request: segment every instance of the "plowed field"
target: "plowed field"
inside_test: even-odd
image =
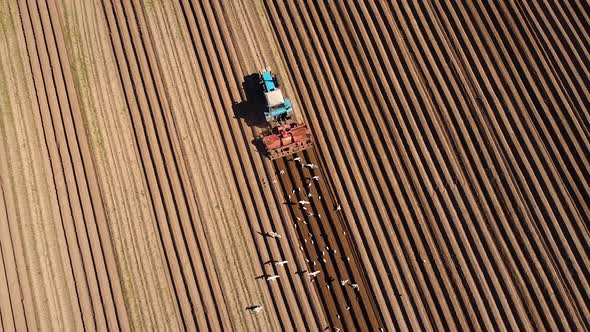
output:
[[[48,330],[377,331],[590,330],[590,6],[585,1],[483,1],[115,0],[0,0],[0,331]],[[258,71],[268,66],[279,77],[284,95],[292,99],[296,116],[307,124],[314,136],[314,148],[271,162],[253,142],[264,131],[259,119],[264,106],[251,90]]]

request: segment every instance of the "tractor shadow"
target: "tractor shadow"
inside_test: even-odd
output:
[[[239,119],[244,119],[245,123],[250,127],[263,128],[267,128],[267,123],[264,116],[265,103],[263,90],[259,82],[259,75],[255,73],[244,77],[244,81],[242,82],[242,86],[245,96],[245,100],[233,103],[232,107],[235,117]]]

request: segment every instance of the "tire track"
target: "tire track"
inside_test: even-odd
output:
[[[533,182],[534,186],[534,192],[522,185],[521,179],[519,182],[506,182],[507,178],[494,179],[490,179],[490,174],[494,174],[490,166],[494,167],[498,167],[495,161],[486,156],[484,165],[476,158],[476,163],[480,163],[481,167],[486,171],[482,174],[479,170],[475,173],[469,169],[471,167],[478,169],[477,164],[473,165],[473,161],[473,157],[468,156],[466,148],[456,144],[448,146],[446,154],[437,155],[435,150],[434,156],[441,159],[435,160],[435,168],[431,168],[427,173],[418,173],[420,178],[427,179],[430,177],[425,174],[437,174],[446,167],[450,167],[445,176],[446,178],[430,180],[426,181],[436,184],[434,187],[436,191],[440,191],[441,201],[435,200],[436,204],[432,206],[432,210],[426,209],[428,219],[447,215],[450,221],[458,216],[461,223],[467,223],[476,220],[482,225],[477,228],[469,228],[467,233],[458,229],[451,223],[437,230],[436,228],[431,229],[432,235],[436,239],[434,243],[438,243],[439,245],[435,245],[427,249],[433,253],[446,250],[453,248],[448,254],[446,254],[448,262],[441,265],[441,268],[449,263],[454,264],[455,257],[459,256],[459,259],[470,257],[470,261],[463,261],[461,269],[466,269],[462,273],[460,279],[454,279],[453,284],[459,281],[468,282],[471,292],[470,294],[463,293],[463,303],[470,303],[473,305],[466,305],[457,303],[452,307],[456,308],[456,313],[448,312],[443,314],[449,318],[445,320],[451,324],[456,321],[459,324],[465,324],[460,322],[466,322],[453,315],[463,311],[467,314],[466,319],[469,324],[485,324],[488,329],[494,329],[497,323],[493,321],[487,320],[487,314],[482,316],[481,311],[490,312],[495,312],[498,321],[502,321],[507,314],[505,307],[511,305],[513,295],[519,288],[519,286],[513,286],[512,283],[515,282],[519,284],[525,281],[528,283],[538,278],[539,282],[545,287],[550,284],[558,290],[558,297],[553,299],[553,303],[557,303],[568,297],[561,291],[563,286],[560,282],[555,283],[553,278],[564,271],[572,270],[563,265],[559,266],[563,261],[555,253],[561,252],[563,247],[567,242],[566,248],[572,248],[572,250],[565,254],[570,257],[578,257],[585,252],[585,240],[582,240],[586,234],[583,227],[581,233],[575,231],[580,230],[579,225],[576,220],[579,220],[580,214],[585,215],[583,212],[578,212],[578,206],[584,206],[583,189],[578,189],[580,184],[574,185],[576,179],[582,179],[578,176],[583,173],[582,168],[577,168],[575,158],[566,159],[562,159],[556,147],[556,143],[551,143],[553,138],[549,135],[537,136],[530,139],[528,141],[513,135],[511,138],[501,138],[504,142],[512,140],[518,142],[523,142],[524,146],[528,145],[528,149],[535,152],[532,154],[526,153],[526,159],[511,159],[507,165],[498,164],[505,170],[500,174],[510,174],[522,164],[523,160],[526,163],[537,158],[535,154],[540,152],[543,159],[536,159],[536,162],[546,167],[547,171],[543,171],[539,168],[529,166],[528,171],[521,173],[517,173],[520,179],[538,178],[541,182]],[[310,25],[310,21],[302,23],[297,23],[297,18],[305,15],[305,11],[312,11],[308,8],[313,6],[303,6],[305,5],[296,6],[292,4],[288,7],[282,7],[280,3],[274,4],[267,6],[271,20],[275,18],[281,22],[285,22],[287,32],[285,38],[279,24],[275,24],[273,27],[280,36],[279,39],[284,41],[288,44],[294,46],[294,53],[284,47],[283,50],[289,64],[290,59],[297,59],[298,49],[297,43],[301,40],[307,40],[311,37],[306,37],[302,34],[308,27],[313,26],[313,22],[323,22],[324,26],[323,31],[329,31],[331,25],[336,25],[336,31],[345,31],[344,34],[354,31],[353,34],[360,36],[355,42],[358,46],[359,42],[363,47],[359,48],[352,48],[353,43],[348,44],[344,43],[344,48],[337,51],[346,56],[340,58],[332,63],[329,68],[338,68],[338,63],[349,58],[351,53],[345,50],[360,49],[366,51],[365,55],[352,53],[354,58],[357,57],[362,60],[352,65],[342,65],[342,68],[350,67],[357,68],[362,68],[362,71],[368,79],[369,85],[374,82],[381,82],[372,78],[371,74],[379,76],[387,81],[392,81],[387,77],[391,71],[387,75],[379,74],[379,64],[383,63],[387,57],[383,55],[379,56],[379,53],[383,54],[387,52],[377,49],[376,52],[373,48],[374,44],[379,42],[371,40],[371,36],[376,36],[367,32],[371,30],[371,25],[375,22],[374,18],[382,15],[389,10],[371,8],[374,12],[369,11],[365,14],[367,18],[364,21],[360,16],[365,8],[361,6],[348,6],[344,4],[339,6],[332,6],[324,7],[322,3],[316,4],[319,13],[326,13],[331,18],[322,20],[320,15],[313,18]],[[392,19],[398,22],[411,22],[409,23],[403,23],[403,35],[394,37],[404,42],[400,48],[412,50],[409,54],[405,52],[404,57],[410,59],[408,67],[401,69],[402,72],[411,72],[411,68],[416,68],[414,74],[420,83],[417,91],[423,91],[418,100],[414,99],[414,103],[418,102],[419,109],[433,107],[433,110],[443,105],[451,105],[450,108],[459,106],[456,104],[448,104],[449,100],[453,100],[458,95],[467,93],[474,97],[467,101],[458,101],[465,107],[478,107],[481,100],[482,93],[475,89],[476,93],[471,92],[473,89],[473,81],[465,80],[462,68],[457,75],[456,70],[463,67],[457,67],[453,63],[452,67],[448,65],[443,67],[446,75],[450,75],[450,77],[458,77],[461,81],[456,85],[446,88],[445,85],[449,80],[438,82],[441,73],[430,74],[432,69],[438,67],[442,58],[449,58],[443,54],[434,54],[430,55],[430,46],[426,47],[423,40],[426,35],[432,44],[433,38],[440,38],[440,32],[436,26],[428,28],[421,26],[412,25],[414,21],[411,20],[420,18],[428,20],[430,15],[438,16],[427,8],[429,6],[397,6],[397,4],[392,4],[391,11],[397,13],[397,18],[390,17],[385,19],[391,22]],[[444,120],[445,122],[441,123],[431,122],[423,117],[418,117],[414,120],[409,121],[418,121],[411,130],[415,132],[421,133],[429,131],[436,133],[438,136],[427,136],[425,137],[429,143],[425,146],[423,151],[432,151],[429,146],[435,146],[440,144],[441,140],[444,141],[445,137],[451,138],[452,137],[457,137],[457,133],[454,128],[459,124],[454,119],[449,119],[441,112],[437,121]],[[510,196],[514,197],[515,193],[520,198],[515,201],[521,210],[520,216],[528,216],[526,220],[529,220],[529,224],[524,228],[516,228],[511,230],[512,226],[507,228],[503,224],[500,228],[495,228],[493,234],[486,230],[490,225],[490,221],[495,219],[502,215],[513,218],[512,213],[501,205],[510,202]],[[386,88],[384,94],[390,99],[380,99],[381,97],[370,95],[371,91],[379,91],[381,86],[377,84],[374,89],[366,89],[370,92],[356,90],[356,92],[350,92],[351,95],[362,96],[359,100],[368,100],[368,105],[375,105],[370,103],[377,102],[377,105],[381,104],[380,109],[384,109],[388,106],[396,104],[396,98],[390,97]],[[331,106],[325,107],[319,107],[323,110],[312,114],[310,118],[310,123],[314,131],[320,138],[315,141],[326,142],[330,142],[330,138],[326,140],[322,138],[322,131],[329,131],[331,126],[335,124],[333,121],[322,121],[319,126],[316,125],[315,118],[321,118],[323,112],[329,112],[335,108]],[[315,68],[322,68],[321,72],[329,72],[326,67],[318,66],[318,62],[314,62],[314,57],[320,57],[314,54],[314,48],[309,48],[304,54],[311,55],[309,64],[303,59],[296,60],[290,63],[293,72],[297,72],[302,68],[308,67]],[[526,317],[524,321],[521,317],[529,315],[522,306],[517,304],[514,309],[508,309],[508,315],[512,317],[512,310],[516,309],[516,318],[510,319],[511,326],[529,326]],[[519,271],[527,271],[523,280],[521,276],[512,276],[504,272],[499,274],[494,273],[496,276],[490,274],[498,264],[504,267],[507,262],[513,271],[525,268]],[[383,172],[387,166],[380,165],[380,159],[375,162],[371,162],[369,167],[362,171],[359,175],[365,177],[372,173],[374,177],[379,177],[379,171]],[[531,254],[544,262],[548,261],[555,262],[548,266],[535,265],[533,270],[528,266],[523,266],[519,262],[525,262],[521,259],[526,257]],[[362,129],[367,124],[370,131],[371,122],[367,122],[366,118],[359,117],[353,122],[358,126],[362,124],[359,128],[348,125],[346,135],[342,134],[342,137],[348,136],[352,133],[359,133],[358,129]],[[295,16],[293,19],[297,26],[304,27],[296,33],[289,32],[289,20],[282,19],[289,16],[282,16],[281,13],[289,13]],[[502,252],[513,252],[517,255],[516,257],[520,256],[519,260],[513,259],[503,262],[496,259],[491,261],[486,257],[501,257],[506,255],[500,253]],[[449,183],[451,189],[453,183],[464,183],[474,187],[474,189],[463,189],[459,187],[460,191],[452,190],[446,190],[446,183]],[[552,324],[550,317],[558,317],[552,312],[559,312],[558,305],[554,304],[551,311],[545,311],[544,319],[545,323]],[[574,284],[577,282],[585,282],[580,278],[582,274],[566,272],[565,274],[566,278],[575,278],[565,282],[569,284]],[[523,127],[518,128],[523,132],[529,133],[533,130],[540,130],[538,129],[532,129],[540,123],[542,117],[538,117],[534,124],[530,122]],[[378,126],[383,126],[383,124],[390,124],[392,129],[397,127],[395,118],[389,118],[384,121],[377,118],[373,118],[375,122]],[[541,225],[540,228],[532,224],[533,220],[538,221],[546,215],[554,216],[550,220],[551,223],[547,225]],[[558,214],[567,216],[573,223],[566,222],[566,229],[562,225],[556,226],[556,217]],[[386,193],[391,191],[395,186],[391,183],[380,181],[379,190]],[[516,239],[506,231],[514,231],[518,234],[532,234],[525,236],[530,239],[523,243]],[[359,104],[351,104],[346,108],[353,111],[351,113],[360,112],[367,113],[361,103]],[[549,195],[553,195],[550,197],[557,197],[558,201],[549,201],[541,192],[542,188],[549,188],[554,191]],[[446,237],[453,233],[448,232],[460,232],[454,233],[468,243],[462,242],[461,246],[454,246],[456,240],[452,240],[452,237],[447,240]],[[576,143],[568,143],[568,139],[574,140],[577,134],[570,134],[570,136],[564,136],[566,140],[558,138],[558,140],[562,140],[560,145],[569,144],[576,149]],[[301,80],[302,84],[310,84],[315,85],[315,81],[319,75],[308,75],[305,79]],[[550,148],[549,155],[535,148],[539,143],[540,137],[546,142],[540,143]],[[338,155],[340,141],[338,144],[335,139],[333,143],[327,143],[333,148],[327,150],[329,154],[334,152]],[[380,40],[386,39],[387,34],[391,35],[392,32],[390,27],[383,27],[381,31]],[[317,100],[321,99],[315,99],[316,102],[312,102],[301,108],[304,110],[313,110],[318,108]],[[570,323],[575,324],[576,319],[570,317],[559,321],[560,326],[566,326]],[[580,292],[573,288],[569,288],[568,292],[573,291],[573,294],[578,294],[577,306],[582,305],[580,301],[584,293]],[[473,129],[462,129],[463,137],[472,137],[477,140],[481,140],[478,136],[474,136],[468,131]],[[402,137],[407,136],[412,143],[417,139],[409,131],[405,131]],[[386,148],[385,146],[381,148],[375,143],[371,142],[369,146],[373,149],[385,149],[381,151],[386,151],[393,147]],[[486,131],[487,140],[491,139],[496,140],[495,136],[490,136],[490,129],[483,127],[485,133]],[[483,282],[483,286],[493,285],[493,287],[488,288],[482,293],[479,292],[479,286]],[[492,244],[492,251],[486,250],[481,241],[485,239],[485,243]],[[498,180],[508,185],[508,190],[500,189]],[[326,86],[335,86],[335,84],[328,84],[324,86],[319,85],[318,89],[322,91],[327,91]],[[341,16],[346,22],[344,26],[338,26],[338,20]],[[510,242],[507,243],[508,248],[501,239],[505,237],[509,235]],[[494,298],[499,302],[488,304],[487,298]],[[492,130],[502,132],[507,130],[501,127],[496,127]],[[349,81],[354,81],[353,77],[356,79],[355,75],[348,74],[344,77],[349,77]],[[425,165],[432,165],[428,160],[415,156],[420,160],[424,160]],[[449,276],[454,276],[456,272],[447,269],[446,270]],[[552,276],[550,280],[541,275],[547,272]],[[456,156],[459,152],[463,156],[462,159],[455,161]],[[374,206],[375,202],[367,198],[367,202],[370,206]],[[444,283],[445,278],[444,274],[438,276],[439,280]],[[548,235],[558,229],[557,237],[550,236]],[[567,179],[563,182],[551,180],[551,175],[555,179]],[[432,287],[424,283],[420,288],[425,289]],[[416,188],[424,187],[421,181],[416,184]],[[467,249],[470,247],[461,248],[469,243],[472,243],[472,249]],[[468,174],[469,183],[465,183],[463,179]],[[423,189],[417,189],[416,194],[420,196]],[[579,266],[584,266],[583,262],[586,258],[581,258]],[[436,316],[444,313],[440,312],[431,317],[436,321]],[[567,98],[564,94],[556,96],[556,98]],[[438,305],[431,303],[428,308],[434,308]],[[542,295],[538,293],[539,298],[546,298],[547,294]],[[448,301],[455,303],[452,297],[447,297]],[[402,82],[402,87],[408,86],[408,82]],[[412,169],[415,165],[413,161],[409,160]],[[510,18],[502,17],[502,20],[510,21]],[[418,49],[423,49],[422,53],[415,53]],[[424,301],[425,295],[419,295],[423,298],[417,301]],[[502,197],[502,203],[498,203],[497,199]],[[525,307],[530,308],[533,302],[526,302],[530,304]],[[329,61],[330,52],[325,52]],[[431,101],[436,95],[436,104]],[[579,132],[583,132],[583,127],[578,127]],[[532,246],[531,243],[540,243],[540,246],[536,245]],[[322,28],[316,34],[322,35]],[[480,190],[482,185],[486,188],[485,191]],[[428,62],[417,62],[417,58],[421,61],[428,60]],[[468,150],[474,151],[467,143]],[[347,15],[351,15],[349,21],[346,20]],[[332,82],[342,82],[341,78]],[[496,155],[500,152],[496,150],[492,155]],[[477,276],[476,279],[470,279],[472,275]],[[309,95],[313,96],[313,92],[308,90]],[[483,208],[484,214],[477,211]],[[540,322],[542,318],[538,318],[534,321]],[[464,253],[464,250],[468,250],[471,254]],[[443,39],[449,39],[443,33]],[[581,185],[585,186],[585,181],[581,181]],[[523,189],[525,196],[520,196]],[[371,266],[370,259],[366,265]],[[488,196],[493,192],[497,193],[492,196]],[[396,49],[393,45],[388,49]],[[365,66],[367,62],[371,65],[369,67]],[[578,238],[577,234],[581,234],[582,238]],[[479,126],[475,123],[472,123],[472,126]],[[451,30],[450,34],[453,35],[455,32]],[[431,77],[438,77],[432,81]],[[518,94],[522,94],[522,92],[512,92]],[[412,101],[412,95],[408,94],[408,95]],[[509,121],[513,121],[514,117],[511,117]],[[362,156],[362,149],[358,153]],[[574,194],[569,197],[568,192]],[[503,286],[506,282],[508,282],[508,286]],[[468,69],[472,64],[467,64]],[[430,33],[428,29],[434,29]],[[338,38],[338,32],[334,35]],[[405,44],[410,40],[411,44]],[[320,60],[320,64],[326,60]],[[469,75],[477,75],[470,72]],[[438,131],[442,125],[442,131]],[[464,169],[467,169],[467,173],[464,173]],[[357,188],[359,187],[353,186],[349,188]],[[362,136],[357,139],[363,140]],[[430,110],[430,113],[437,113]],[[583,267],[579,270],[582,273]],[[426,7],[426,12],[422,10]],[[276,7],[278,11],[273,11]],[[412,41],[415,37],[417,41]],[[473,42],[473,38],[468,42]],[[303,68],[301,72],[306,72]],[[367,86],[365,82],[362,86]],[[376,106],[371,106],[372,110]],[[500,271],[505,271],[501,267]],[[528,295],[524,295],[525,300]],[[423,67],[422,63],[427,64]],[[525,249],[518,249],[514,250],[521,247]],[[338,88],[342,90],[343,86]],[[571,113],[572,109],[567,111]],[[389,116],[390,113],[384,113]],[[544,130],[544,127],[538,127]],[[326,41],[325,44],[331,43]],[[307,100],[303,97],[304,102]],[[474,310],[470,311],[473,306]],[[332,43],[331,47],[335,47]],[[384,135],[390,134],[386,132]],[[497,251],[501,248],[501,252]],[[475,296],[475,304],[473,296]],[[361,81],[364,78],[360,77]],[[370,218],[375,220],[375,217]],[[531,229],[534,232],[530,233]],[[377,24],[380,22],[376,20]],[[289,38],[290,35],[294,37]],[[402,138],[401,141],[406,140]],[[582,150],[575,150],[578,152]],[[465,166],[471,164],[472,166]],[[557,163],[552,165],[553,162]],[[432,23],[432,17],[430,19]],[[519,73],[515,75],[521,75]],[[310,114],[308,111],[308,117]],[[461,116],[459,112],[459,118]],[[378,138],[376,141],[380,141]],[[513,152],[509,152],[511,155]],[[332,168],[330,171],[334,171]],[[348,186],[351,184],[345,184]],[[351,191],[357,191],[353,189]],[[391,205],[392,207],[397,205]],[[419,207],[421,210],[423,207]],[[343,71],[346,72],[345,68]],[[460,212],[460,214],[455,214]],[[384,217],[379,217],[379,219]],[[484,272],[486,270],[489,272]],[[552,303],[551,301],[547,303]],[[519,90],[523,91],[524,89]]]
[[[159,230],[163,245],[167,254],[167,261],[170,267],[176,295],[178,299],[183,321],[185,327],[196,326],[198,322],[201,329],[205,329],[208,321],[203,309],[201,292],[195,279],[194,268],[204,269],[194,246],[187,246],[186,237],[193,237],[193,232],[184,222],[181,227],[179,218],[183,217],[188,220],[186,206],[177,206],[172,194],[178,197],[178,179],[174,191],[166,188],[172,188],[170,176],[174,174],[165,168],[175,164],[170,164],[170,155],[165,156],[157,135],[152,112],[161,112],[157,109],[153,110],[150,106],[157,107],[158,101],[154,102],[155,96],[153,84],[150,88],[149,95],[142,89],[134,89],[133,84],[139,84],[144,81],[140,73],[140,65],[146,69],[146,59],[143,53],[137,54],[142,48],[135,48],[132,42],[141,43],[136,27],[132,27],[131,32],[127,26],[126,14],[120,4],[113,4],[103,3],[103,9],[108,21],[112,36],[111,40],[116,56],[133,123],[135,134],[146,169],[147,180],[155,207]],[[158,130],[167,135],[160,122]],[[150,75],[150,71],[145,69],[144,74]],[[145,110],[145,114],[140,114],[139,109]],[[163,158],[168,158],[168,163],[164,162]],[[194,238],[190,243],[195,243]],[[183,230],[187,231],[185,236]],[[207,285],[206,280],[203,284]]]
[[[64,22],[65,40],[80,98],[80,103],[89,133],[90,146],[94,153],[111,232],[122,279],[122,286],[126,294],[135,294],[125,299],[129,310],[130,319],[134,321],[145,321],[149,329],[156,325],[160,329],[174,325],[174,320],[178,321],[178,314],[171,304],[175,301],[170,293],[173,289],[167,273],[163,274],[157,272],[165,269],[163,253],[157,239],[153,211],[148,206],[149,202],[143,195],[148,187],[143,182],[138,152],[134,146],[125,142],[133,142],[131,122],[126,110],[123,92],[116,82],[118,78],[108,35],[108,28],[101,15],[94,15],[97,11],[96,3],[91,6],[82,6],[76,1],[61,1],[59,10]],[[105,71],[101,70],[104,63]],[[168,284],[167,288],[160,286]]]
[[[27,330],[27,323],[23,301],[23,293],[21,287],[21,280],[19,279],[16,265],[14,251],[12,247],[12,241],[8,227],[8,214],[3,185],[0,183],[0,201],[1,205],[0,212],[0,227],[2,238],[0,245],[0,265],[2,265],[2,275],[1,279],[4,281],[2,287],[2,301],[1,312],[3,329],[8,330]]]
[[[118,326],[125,327],[127,321],[125,307],[122,299],[115,262],[111,250],[108,230],[103,222],[96,224],[90,221],[81,226],[82,218],[89,220],[105,220],[104,212],[99,190],[94,173],[94,169],[84,134],[84,128],[80,118],[77,98],[73,86],[69,65],[63,44],[57,10],[54,3],[39,7],[22,2],[18,4],[21,12],[26,11],[31,17],[25,21],[25,34],[29,33],[27,40],[30,55],[36,50],[46,54],[41,63],[41,69],[37,72],[47,79],[54,79],[55,92],[49,88],[49,104],[54,113],[60,110],[70,110],[62,113],[58,119],[52,113],[53,123],[64,144],[67,141],[71,148],[64,150],[68,145],[60,145],[60,155],[65,156],[71,155],[72,163],[68,166],[73,172],[66,171],[69,177],[74,174],[85,181],[77,183],[75,191],[80,193],[80,199],[83,216],[79,214],[76,218],[77,228],[84,230],[88,226],[88,232],[83,233],[82,238],[87,236],[95,253],[94,263],[96,267],[92,269],[92,273],[97,273],[98,285],[103,293],[110,293],[110,296],[102,296],[96,300],[104,301],[112,310],[105,313],[110,327]],[[36,47],[31,43],[39,43],[47,48]],[[43,40],[39,35],[41,29],[44,29]],[[39,63],[32,62],[33,68],[38,68]],[[34,28],[27,28],[26,24],[32,24]],[[53,66],[53,70],[48,72],[48,66]],[[94,310],[100,310],[100,304]],[[46,83],[45,87],[53,86]],[[72,189],[67,191],[72,194]],[[71,185],[77,182],[71,181]],[[41,89],[37,88],[38,94]]]
[[[29,158],[36,159],[32,173],[27,176],[26,181],[14,178],[21,189],[29,187],[32,192],[37,193],[36,202],[32,202],[27,205],[24,201],[20,201],[26,211],[32,211],[24,222],[18,222],[22,226],[17,230],[13,229],[12,233],[18,238],[21,236],[36,244],[22,249],[27,256],[17,256],[22,264],[28,259],[34,259],[31,249],[38,245],[43,246],[43,262],[38,263],[29,261],[29,270],[32,266],[40,273],[34,275],[30,284],[23,276],[26,272],[19,270],[25,289],[37,283],[43,276],[47,277],[47,282],[55,282],[61,279],[68,283],[68,287],[63,285],[44,286],[45,291],[61,292],[60,299],[64,305],[62,315],[74,315],[72,324],[81,324],[75,306],[79,305],[77,290],[68,267],[64,266],[69,264],[68,249],[64,242],[65,238],[59,226],[59,214],[56,214],[56,200],[48,192],[48,181],[47,176],[52,173],[44,159],[46,152],[40,147],[44,146],[42,142],[35,142],[35,149],[29,145],[31,141],[39,141],[40,122],[34,115],[38,113],[22,110],[18,113],[21,122],[25,120],[27,129],[20,132],[26,137],[21,137],[23,162]],[[21,24],[12,22],[17,42],[11,47],[15,52],[16,65],[2,67],[12,69],[11,77],[27,77],[8,85],[16,91],[10,94],[18,101],[17,110],[27,104],[33,109],[34,102],[29,99],[27,86],[31,81],[25,74],[28,60],[23,61],[21,50],[26,51],[22,28]],[[36,324],[33,312],[27,310],[29,326],[34,328]],[[47,307],[41,306],[37,307],[28,301],[28,309],[37,311],[41,309],[46,311]],[[14,3],[8,11],[19,11],[18,6]],[[18,200],[13,208],[20,209]],[[17,223],[15,216],[11,214],[11,220]],[[20,163],[16,162],[11,166],[17,168]],[[87,295],[81,302],[88,303]],[[30,167],[23,163],[21,167],[25,169]],[[34,236],[37,240],[31,240],[30,236]],[[53,262],[52,266],[48,266],[49,261]],[[19,284],[13,279],[13,284]],[[67,305],[72,306],[68,311]],[[24,154],[28,151],[29,157]],[[15,248],[16,253],[21,251]],[[26,290],[25,295],[30,296]],[[57,317],[55,322],[59,324]],[[19,212],[22,218],[23,214]]]

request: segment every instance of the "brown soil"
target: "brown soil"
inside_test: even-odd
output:
[[[0,2],[0,330],[208,330],[221,331],[336,330],[588,330],[590,319],[590,130],[590,54],[589,7],[583,2],[458,2],[214,0],[140,1],[17,0]],[[267,66],[279,76],[284,94],[292,99],[297,115],[314,133],[315,148],[275,161],[266,159],[252,142],[261,134],[260,107],[247,101],[249,91],[243,80]],[[312,170],[292,160],[297,156],[319,167]],[[257,314],[247,309],[257,304],[265,308]],[[281,235],[280,240],[267,235],[271,230]],[[307,273],[321,271],[315,279]]]

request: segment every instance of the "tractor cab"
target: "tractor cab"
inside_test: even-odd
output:
[[[290,99],[284,97],[278,86],[278,82],[275,76],[269,71],[263,71],[260,76],[263,87],[266,103],[265,118],[268,123],[284,121],[292,117],[292,107]]]

